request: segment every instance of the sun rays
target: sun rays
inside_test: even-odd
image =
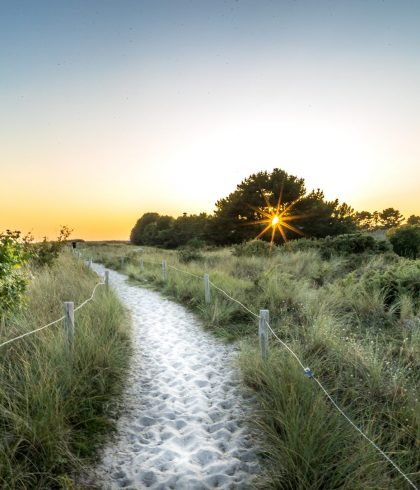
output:
[[[264,208],[253,208],[257,213],[263,216],[263,218],[249,223],[250,224],[265,225],[262,231],[257,235],[255,239],[258,239],[267,233],[271,232],[270,246],[272,247],[276,237],[276,233],[278,232],[286,244],[287,240],[287,236],[285,230],[286,229],[303,236],[304,235],[302,231],[291,224],[291,221],[304,217],[291,214],[292,207],[301,199],[298,199],[292,202],[287,206],[283,208],[282,203],[282,196],[283,192],[281,192],[276,207],[273,207],[270,203],[266,194],[262,192],[266,205]]]

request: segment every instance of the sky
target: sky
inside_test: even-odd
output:
[[[0,0],[0,232],[8,228],[54,238],[62,224],[74,229],[73,236],[86,239],[127,239],[137,219],[145,212],[154,211],[175,216],[184,213],[212,212],[216,201],[234,191],[237,184],[252,173],[280,168],[305,180],[307,191],[320,187],[328,199],[338,198],[358,210],[379,211],[390,206],[398,209],[407,217],[420,211],[420,1],[382,1],[182,0],[50,0]]]

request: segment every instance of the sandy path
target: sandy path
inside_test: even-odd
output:
[[[240,385],[238,371],[231,365],[235,355],[234,347],[225,345],[203,330],[195,316],[183,307],[164,298],[156,292],[126,284],[126,276],[110,271],[110,282],[124,303],[132,311],[134,354],[131,364],[128,386],[124,399],[125,409],[117,424],[117,438],[104,449],[100,465],[95,470],[95,483],[105,489],[197,489],[250,489],[253,475],[260,472],[250,431],[244,424],[244,420],[251,410],[251,397]],[[103,275],[104,268],[94,263],[94,270]]]

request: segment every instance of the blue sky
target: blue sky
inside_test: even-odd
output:
[[[359,209],[371,210],[394,206],[407,215],[420,212],[417,192],[420,175],[420,93],[420,2],[356,1],[170,1],[0,1],[0,177],[2,182],[0,228],[32,228],[35,234],[52,233],[62,222],[70,225],[82,236],[98,238],[125,238],[136,218],[147,210],[169,213],[212,211],[215,201],[229,193],[249,173],[279,167],[306,180],[308,191],[315,187],[324,189],[328,198],[339,198]]]

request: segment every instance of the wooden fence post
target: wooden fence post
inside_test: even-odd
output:
[[[92,258],[89,258],[88,265],[89,268],[92,269]]]
[[[269,310],[263,310],[260,310],[259,321],[259,337],[261,353],[262,360],[266,360],[268,355],[268,329],[267,324],[269,321]]]
[[[206,304],[210,304],[211,300],[210,286],[209,281],[209,275],[210,274],[206,273],[204,275],[204,288],[205,302]]]
[[[105,285],[106,291],[109,291],[109,272],[107,269],[105,272]]]
[[[120,259],[120,265],[122,269],[124,265],[124,263],[125,257],[122,256]]]
[[[73,348],[74,336],[74,330],[75,326],[74,321],[74,302],[64,302],[64,312],[65,310],[64,326],[67,337],[67,347],[70,352]]]
[[[143,272],[144,270],[144,260],[142,256],[140,259],[140,268]]]
[[[164,281],[168,280],[167,279],[167,265],[166,260],[162,260],[162,276]]]

